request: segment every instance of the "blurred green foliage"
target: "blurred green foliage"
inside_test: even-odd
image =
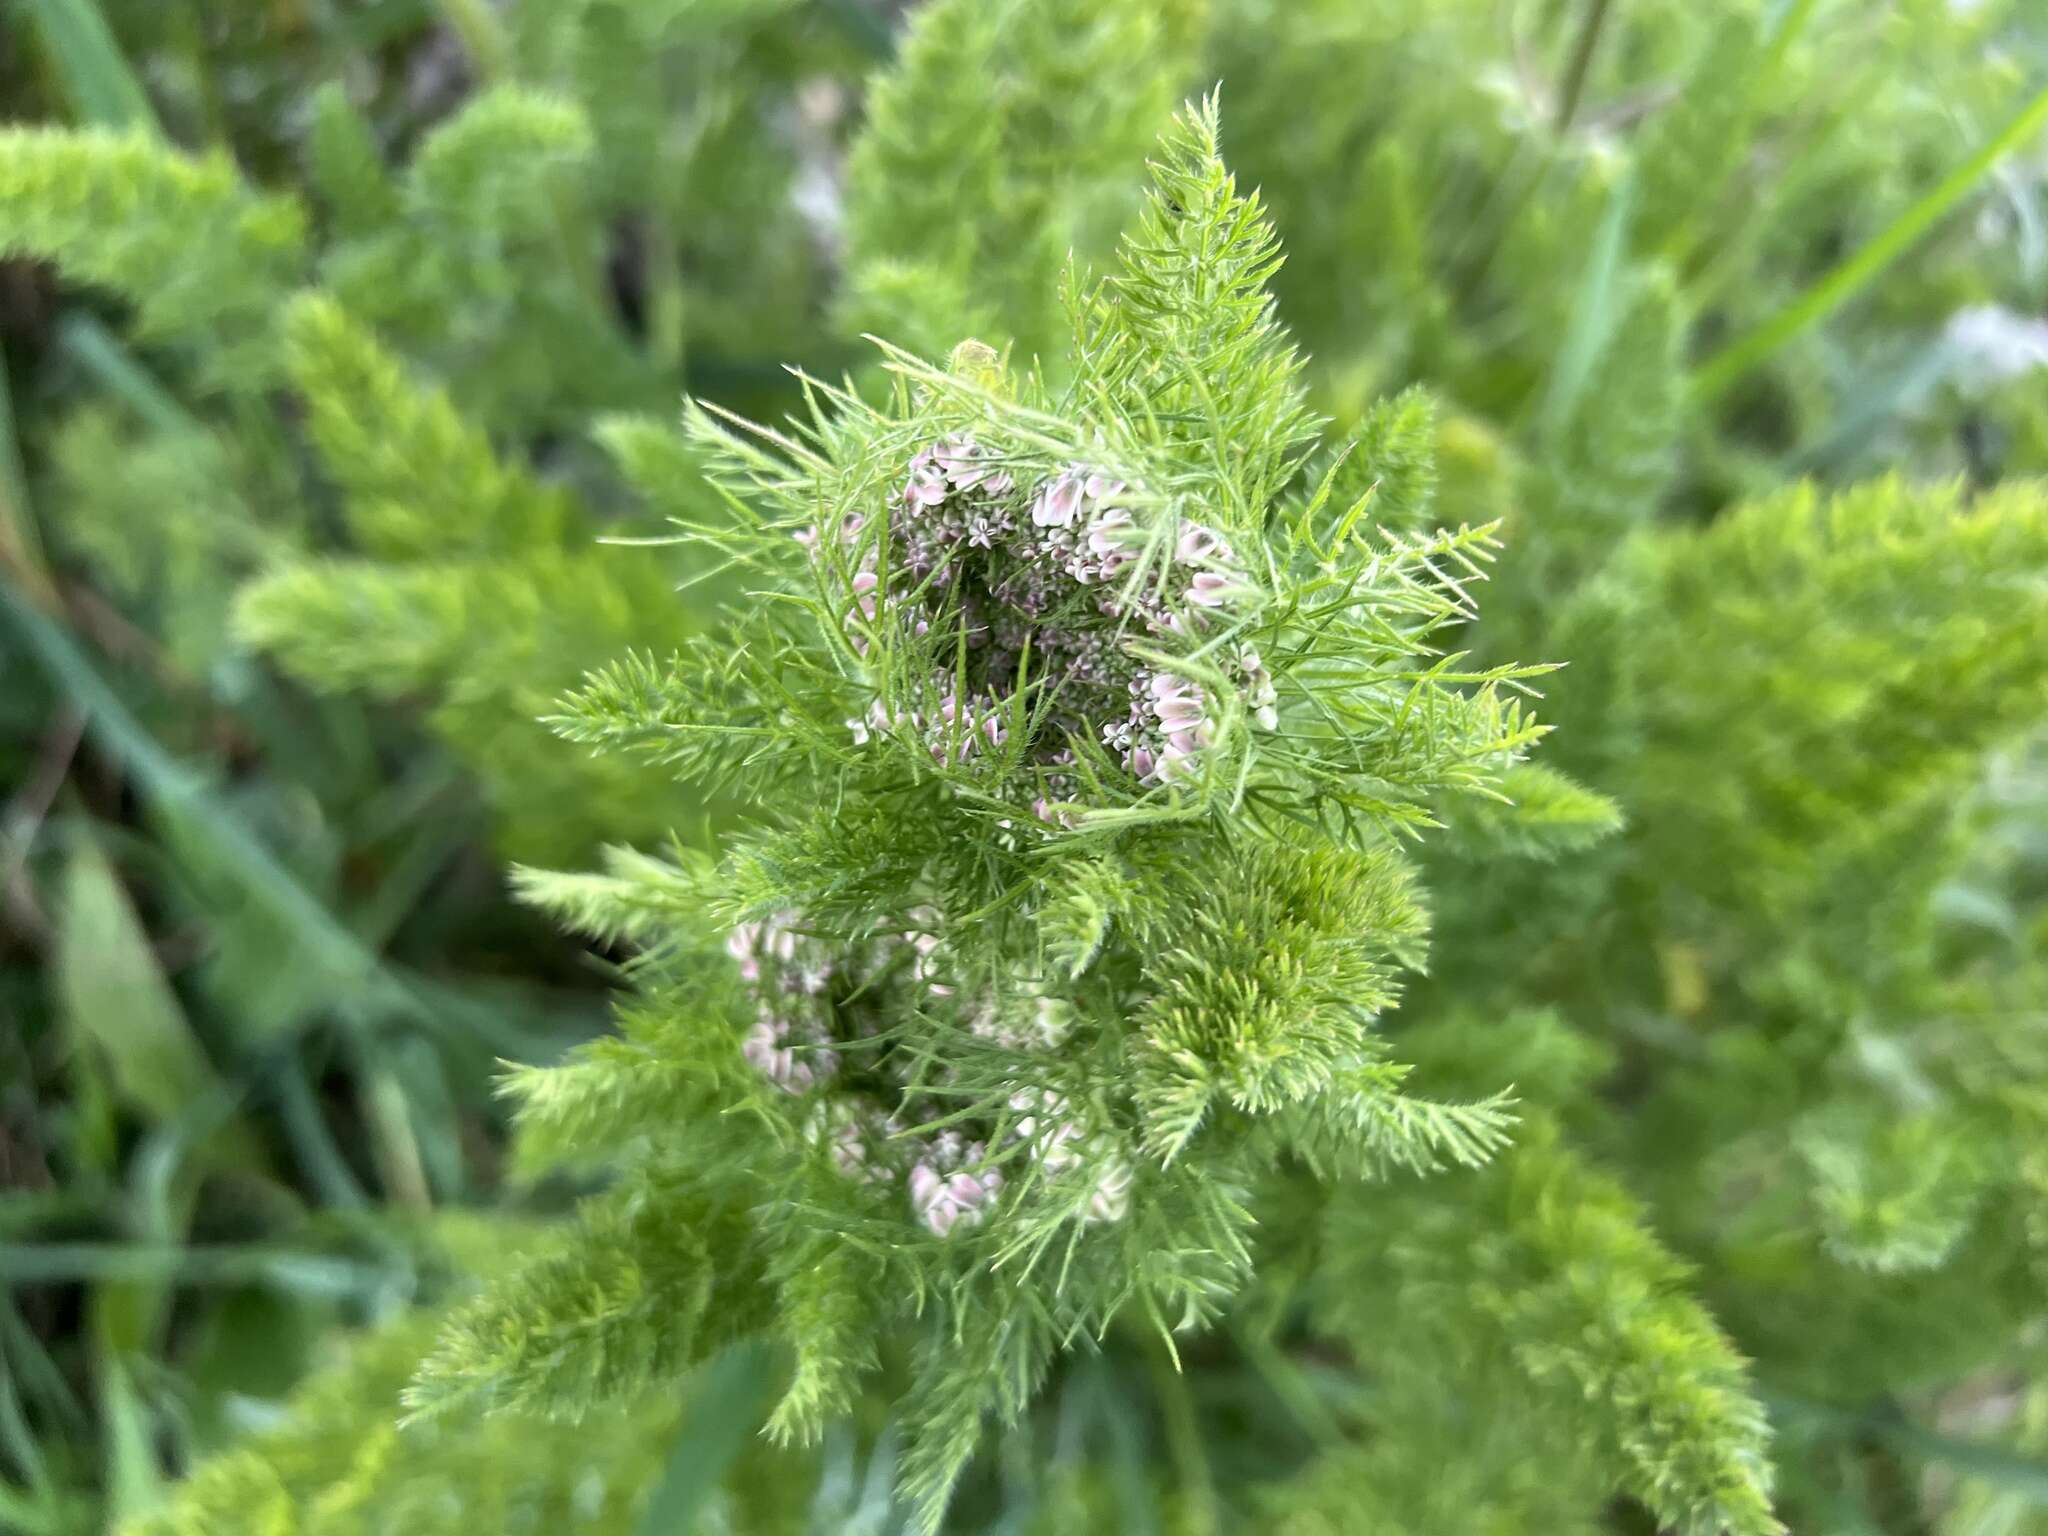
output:
[[[535,723],[593,667],[698,635],[737,573],[598,541],[737,516],[672,427],[686,391],[769,420],[795,399],[782,364],[863,369],[863,330],[941,358],[965,336],[1058,374],[1068,251],[1098,268],[1135,207],[1144,155],[1186,95],[1222,79],[1225,151],[1263,191],[1288,256],[1273,277],[1345,455],[1337,499],[1406,532],[1506,520],[1470,644],[1483,657],[1566,661],[1539,712],[1558,728],[1506,809],[1446,805],[1430,857],[1432,972],[1390,1017],[1435,1092],[1518,1085],[1517,1144],[1493,1168],[1429,1181],[1261,1189],[1260,1285],[1177,1368],[1148,1333],[1115,1328],[968,1472],[959,1530],[1373,1532],[1751,1530],[1766,1417],[1792,1530],[1985,1536],[2048,1529],[2048,31],[2031,0],[15,0],[0,10],[0,1527],[136,1531],[895,1530],[901,1341],[880,1341],[879,1384],[806,1451],[753,1440],[789,1362],[661,1322],[688,1240],[534,1219],[595,1171],[594,1131],[508,1149],[499,1062],[545,1064],[603,1027],[604,989],[635,944],[673,926],[647,859],[612,852],[593,911],[634,893],[642,928],[593,961],[506,898],[508,860],[582,868],[606,845],[713,846],[732,808],[645,766],[591,756]],[[592,1383],[523,1354],[509,1370],[469,1278],[510,1268],[577,1300],[608,1382],[654,1389],[567,1427],[468,1404],[398,1427],[422,1358],[524,1407],[575,1407]]]

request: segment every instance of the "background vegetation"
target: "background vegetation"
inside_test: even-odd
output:
[[[538,724],[593,668],[689,646],[745,583],[696,550],[630,542],[728,513],[678,415],[686,393],[768,421],[800,404],[785,363],[886,395],[870,331],[939,363],[970,336],[1070,383],[1061,276],[1069,252],[1106,269],[1173,110],[1220,79],[1225,157],[1262,194],[1287,256],[1271,281],[1348,497],[1397,534],[1503,519],[1504,550],[1461,647],[1485,663],[1564,661],[1537,710],[1557,731],[1506,783],[1515,810],[1429,800],[1430,963],[1385,1025],[1432,1093],[1476,1100],[1515,1084],[1512,1146],[1481,1170],[1259,1188],[1259,1283],[1173,1359],[1146,1328],[1113,1327],[980,1448],[948,1518],[959,1531],[1762,1531],[1989,1536],[2048,1528],[2043,1192],[2048,1186],[2048,746],[2048,138],[2048,26],[2028,0],[932,0],[904,11],[863,0],[284,0],[262,5],[13,0],[0,13],[0,1525],[30,1533],[132,1530],[897,1530],[917,1514],[895,1491],[912,1360],[898,1338],[807,1450],[756,1437],[791,1369],[775,1348],[674,1335],[680,1262],[610,1206],[571,1208],[618,1167],[594,1126],[511,1128],[501,1075],[621,1034],[607,1007],[635,946],[600,897],[649,874],[619,847],[689,857],[724,845],[748,790],[585,749]],[[607,1342],[549,1375],[505,1376],[505,1337],[438,1321],[486,1275],[530,1279],[519,1317],[591,1316]],[[614,886],[555,904],[601,928],[593,950],[514,897],[512,865],[585,871],[607,860]],[[486,1378],[518,1402],[586,1411],[573,1430],[466,1402]],[[462,1409],[397,1427],[424,1357]]]

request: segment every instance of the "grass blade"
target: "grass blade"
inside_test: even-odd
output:
[[[4,351],[0,351],[0,569],[12,573],[38,604],[47,608],[57,600],[29,500],[27,477],[19,449]]]
[[[120,50],[109,27],[94,0],[23,0],[23,6],[42,42],[61,87],[80,126],[141,127],[160,134],[162,129],[145,91]]]
[[[638,1528],[638,1536],[690,1536],[725,1472],[765,1416],[773,1362],[767,1346],[751,1341],[729,1348],[705,1366],[677,1432],[676,1443],[663,1478]]]
[[[1710,401],[1790,341],[1814,326],[1872,282],[1931,230],[2007,154],[2021,147],[2048,122],[2048,88],[2044,88],[1985,146],[1893,221],[1887,229],[1835,268],[1801,298],[1719,352],[1699,367],[1693,379],[1693,393],[1697,401]]]
[[[73,847],[65,872],[54,969],[56,989],[79,1049],[93,1050],[105,1064],[111,1082],[124,1101],[144,1109],[155,1124],[173,1121],[193,1102],[219,1090],[220,1085],[152,951],[148,937],[117,876],[96,844],[86,836]]]
[[[1605,214],[1587,255],[1585,269],[1576,292],[1568,333],[1550,377],[1541,410],[1540,427],[1545,438],[1553,438],[1568,425],[1595,365],[1612,338],[1630,285],[1621,278],[1634,196],[1633,176],[1624,172],[1610,188]]]
[[[28,652],[54,685],[84,713],[91,735],[161,812],[205,843],[223,872],[291,935],[296,953],[278,955],[279,974],[302,977],[305,990],[340,1004],[355,999],[415,1015],[424,1011],[416,997],[284,867],[231,810],[209,791],[200,775],[166,751],[139,722],[71,638],[7,584],[0,581],[0,608],[26,640]]]

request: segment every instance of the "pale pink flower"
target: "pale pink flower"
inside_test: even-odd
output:
[[[1170,783],[1188,776],[1194,771],[1194,759],[1200,746],[1192,732],[1170,737],[1157,763],[1156,772],[1160,783]]]
[[[788,1093],[801,1093],[812,1087],[820,1077],[829,1076],[837,1071],[838,1059],[836,1053],[826,1048],[799,1050],[789,1044],[790,1027],[786,1021],[770,1016],[762,1016],[742,1041],[742,1056],[772,1082]]]
[[[727,951],[738,963],[740,973],[744,979],[751,982],[759,980],[760,970],[755,951],[761,925],[757,923],[743,923],[734,928],[728,936],[726,942]]]
[[[986,1149],[978,1142],[955,1152],[959,1139],[949,1133],[938,1138],[928,1155],[910,1170],[909,1189],[913,1211],[937,1237],[947,1237],[956,1226],[978,1226],[1000,1191],[1003,1182],[1000,1170],[992,1167],[970,1172],[967,1168],[982,1161]]]
[[[888,1130],[877,1110],[840,1100],[819,1105],[810,1123],[811,1134],[823,1143],[837,1173],[858,1183],[880,1184],[889,1182],[894,1173],[882,1147]]]
[[[940,505],[948,498],[949,490],[945,477],[935,469],[926,468],[914,471],[905,485],[903,499],[906,508],[912,510]]]
[[[1206,722],[1205,697],[1199,685],[1163,672],[1154,676],[1150,685],[1150,701],[1152,713],[1169,735],[1199,730]]]
[[[980,450],[971,438],[964,437],[938,446],[933,456],[938,467],[957,489],[968,490],[981,483],[988,474],[987,468],[978,461]]]
[[[1237,659],[1238,670],[1244,681],[1244,695],[1255,722],[1263,729],[1274,730],[1278,727],[1277,693],[1272,679],[1257,651],[1249,644],[1239,648]]]
[[[1176,543],[1176,557],[1182,564],[1201,564],[1212,560],[1229,558],[1229,549],[1214,531],[1200,524],[1191,523],[1184,525]]]
[[[1064,1096],[1046,1088],[1018,1090],[1009,1100],[1010,1109],[1021,1113],[1014,1130],[1018,1140],[1025,1144],[1046,1177],[1056,1177],[1081,1163],[1081,1153],[1077,1144],[1082,1136],[1081,1126],[1066,1116],[1067,1104]]]
[[[874,594],[879,586],[879,578],[873,570],[863,569],[855,574],[850,587],[859,600],[858,606],[867,618],[872,619],[876,611]]]
[[[1113,507],[1103,512],[1092,524],[1087,536],[1087,546],[1090,552],[1102,558],[1122,557],[1128,554],[1128,544],[1134,524],[1131,513],[1125,508]]]
[[[1079,509],[1083,488],[1082,479],[1071,471],[1063,474],[1039,494],[1032,507],[1032,523],[1040,527],[1066,528],[1072,524]]]

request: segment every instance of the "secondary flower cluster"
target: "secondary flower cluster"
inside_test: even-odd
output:
[[[1074,743],[1096,743],[1143,788],[1188,777],[1233,713],[1269,731],[1277,726],[1274,681],[1251,645],[1231,645],[1212,661],[1229,680],[1233,697],[1131,655],[1127,640],[1189,641],[1228,618],[1253,594],[1228,543],[1213,529],[1190,520],[1156,533],[1139,516],[1144,499],[1123,482],[1077,463],[1023,486],[1001,456],[965,435],[926,447],[915,454],[879,528],[857,513],[836,530],[851,567],[843,621],[859,654],[890,632],[926,644],[942,669],[909,699],[879,698],[849,727],[861,745],[883,733],[914,732],[941,765],[962,765],[1005,748],[1019,722],[1030,721],[1030,738],[1014,756],[1038,782],[1034,811],[1049,823],[1073,819],[1062,805],[1077,793]],[[1029,714],[1018,706],[1017,689],[1029,677],[1037,691]],[[821,536],[814,528],[802,536],[816,556]]]
[[[905,927],[845,953],[804,932],[799,913],[785,912],[733,929],[726,944],[755,1003],[756,1018],[741,1044],[742,1057],[784,1093],[816,1099],[807,1127],[841,1175],[864,1184],[904,1183],[913,1215],[938,1237],[982,1222],[1006,1186],[1003,1163],[1020,1158],[1044,1180],[1087,1179],[1084,1215],[1090,1221],[1118,1221],[1127,1211],[1132,1169],[1110,1138],[1091,1131],[1062,1094],[1021,1085],[1008,1095],[1009,1119],[996,1149],[955,1128],[931,1127],[903,1118],[908,1076],[887,1050],[862,1049],[856,1071],[845,1066],[854,1039],[863,1010],[856,997],[873,994],[899,974],[930,1008],[955,1008],[971,1034],[1011,1052],[1050,1053],[1066,1038],[1071,1023],[1064,1003],[1034,994],[1028,982],[963,998],[944,966],[933,913],[912,912]]]

